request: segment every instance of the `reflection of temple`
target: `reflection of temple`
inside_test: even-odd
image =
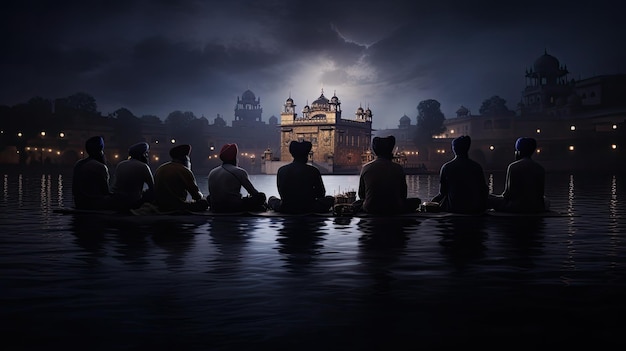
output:
[[[349,173],[358,173],[363,162],[367,158],[366,151],[369,151],[372,132],[372,112],[369,108],[365,109],[359,107],[356,111],[354,119],[342,119],[341,103],[335,94],[329,99],[325,97],[323,93],[310,106],[306,105],[302,110],[302,115],[296,114],[296,105],[291,97],[287,99],[281,112],[280,131],[280,157],[281,163],[291,162],[292,158],[289,152],[289,143],[294,140],[309,140],[313,145],[310,155],[310,161],[319,168],[322,173],[344,174]]]

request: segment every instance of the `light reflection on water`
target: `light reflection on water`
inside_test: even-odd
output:
[[[7,173],[3,177],[0,249],[2,319],[14,321],[5,332],[38,346],[72,346],[66,341],[87,338],[101,349],[152,348],[238,349],[251,347],[317,349],[331,345],[368,350],[382,345],[393,350],[419,339],[422,346],[481,343],[501,337],[560,343],[585,337],[616,342],[626,323],[613,317],[626,313],[626,276],[624,176],[549,174],[547,192],[553,209],[576,216],[544,218],[487,217],[423,218],[223,217],[171,220],[65,215],[54,212],[54,208],[71,206],[71,176],[54,173],[37,174]],[[420,175],[407,177],[409,195],[428,200],[438,191],[438,176]],[[328,194],[357,189],[358,176],[323,176]],[[269,196],[277,194],[274,176],[253,175],[252,182]],[[502,192],[504,174],[491,174],[487,177],[491,192]],[[204,194],[208,185],[198,176]]]

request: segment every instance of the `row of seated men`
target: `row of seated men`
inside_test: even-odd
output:
[[[219,155],[222,163],[208,173],[208,195],[202,195],[191,167],[191,145],[186,144],[173,147],[169,153],[171,160],[159,165],[153,175],[148,163],[149,145],[143,141],[129,147],[129,157],[116,166],[112,184],[104,153],[104,139],[98,135],[87,140],[85,146],[88,156],[78,161],[74,167],[72,187],[74,201],[76,209],[128,211],[141,212],[142,208],[156,208],[159,212],[184,211],[194,212],[209,211],[217,213],[269,211],[291,214],[318,213],[332,212],[336,206],[334,197],[327,195],[320,171],[307,160],[313,144],[307,141],[292,141],[288,147],[294,161],[279,168],[277,175],[278,196],[267,196],[255,188],[246,171],[237,164],[238,148],[236,144],[224,144]],[[537,146],[534,138],[520,138],[515,142],[516,158],[507,168],[504,192],[500,194],[489,194],[482,166],[468,157],[471,141],[470,136],[461,136],[452,141],[453,159],[441,166],[439,193],[429,201],[423,203],[418,197],[407,197],[407,184],[404,168],[393,160],[395,137],[375,137],[371,143],[376,159],[362,166],[359,178],[358,199],[349,205],[342,205],[342,212],[387,215],[416,212],[426,205],[439,211],[469,214],[479,214],[490,208],[499,211],[528,213],[546,211],[548,205],[544,195],[545,170],[531,158]],[[246,190],[247,196],[242,195],[242,188]]]

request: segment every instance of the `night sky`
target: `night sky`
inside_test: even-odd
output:
[[[106,115],[122,107],[127,108],[137,116],[156,115],[164,119],[172,110],[191,111],[198,117],[205,116],[212,123],[218,113],[231,125],[237,98],[248,88],[261,98],[264,122],[272,115],[279,116],[283,103],[291,95],[300,110],[319,96],[321,91],[329,98],[336,92],[342,103],[345,118],[352,118],[357,106],[372,108],[375,128],[395,128],[403,115],[409,115],[414,124],[419,101],[437,99],[449,119],[462,104],[476,115],[483,101],[494,95],[504,98],[509,108],[515,109],[525,85],[524,73],[545,50],[570,70],[570,79],[588,78],[596,75],[626,73],[626,30],[619,1],[469,1],[379,1],[342,1],[236,0],[202,1],[177,0],[37,1],[24,0],[3,2],[0,18],[3,48],[0,57],[0,104],[9,105],[25,102],[36,96],[53,99],[83,91],[95,97],[99,111]]]

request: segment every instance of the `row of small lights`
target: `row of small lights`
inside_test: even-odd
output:
[[[576,130],[576,126],[574,125],[570,125],[570,131],[574,131]],[[618,128],[617,124],[613,124],[612,127],[613,130],[617,130]],[[537,134],[539,134],[541,133],[541,129],[539,128],[537,128],[536,131]],[[455,130],[453,128],[451,131],[450,129],[450,134],[455,134]]]

